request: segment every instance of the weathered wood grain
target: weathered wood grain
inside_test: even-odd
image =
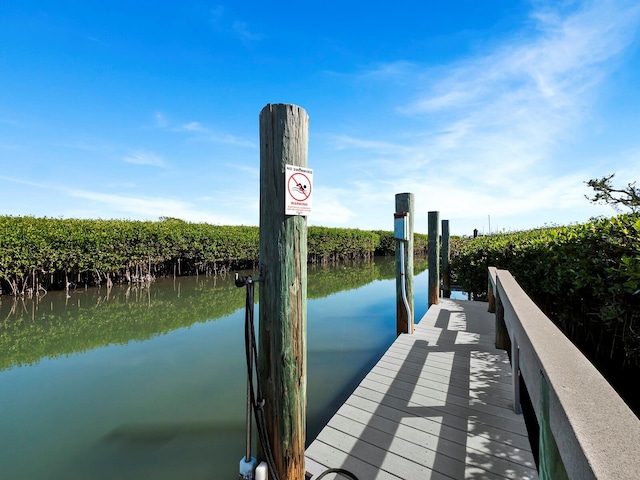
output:
[[[440,262],[439,257],[440,253],[439,232],[439,212],[431,210],[428,214],[428,271],[429,275],[428,280],[428,306],[438,304],[439,300],[440,280]]]
[[[283,104],[268,104],[260,114],[260,245],[259,256],[263,279],[260,284],[259,309],[259,348],[258,369],[266,400],[265,411],[268,433],[278,474],[281,479],[305,478],[304,456],[306,417],[306,358],[307,272],[307,217],[285,215],[285,164],[307,167],[308,135],[308,114],[298,106]]]

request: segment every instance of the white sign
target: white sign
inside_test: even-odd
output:
[[[285,165],[285,215],[310,215],[311,209],[313,174],[313,170],[308,168],[291,165]]]

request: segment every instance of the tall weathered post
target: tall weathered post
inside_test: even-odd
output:
[[[428,306],[439,303],[439,284],[440,280],[439,269],[439,211],[432,211],[428,213],[428,269],[429,273],[428,284]]]
[[[449,220],[442,220],[442,273],[443,295],[444,298],[450,298],[451,294],[450,275],[450,241]]]
[[[414,291],[413,280],[414,268],[413,264],[414,242],[413,238],[414,228],[414,193],[400,193],[395,196],[395,219],[404,219],[405,226],[401,236],[406,237],[406,241],[399,239],[400,232],[396,232],[394,227],[394,237],[396,237],[395,259],[396,275],[396,323],[397,337],[402,333],[413,333],[414,323]],[[401,260],[401,245],[403,253]],[[407,314],[407,306],[409,310]]]
[[[281,104],[267,104],[260,113],[260,242],[259,255],[262,280],[259,298],[259,337],[258,372],[266,402],[264,407],[268,436],[274,456],[276,471],[280,479],[303,479],[305,475],[306,371],[307,262],[307,218],[300,215],[285,215],[285,199],[287,186],[285,182],[285,165],[307,167],[308,145],[308,116],[305,110],[295,105]]]

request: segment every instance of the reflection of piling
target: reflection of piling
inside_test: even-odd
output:
[[[439,303],[439,283],[440,279],[439,270],[439,212],[435,211],[428,212],[428,269],[429,273],[428,286],[428,306]]]
[[[451,294],[450,277],[450,241],[449,220],[442,220],[442,271],[443,293],[443,298],[450,298]]]
[[[307,167],[308,135],[308,116],[304,109],[293,105],[281,104],[268,104],[260,114],[260,266],[263,271],[263,281],[260,285],[259,306],[259,374],[265,399],[265,415],[267,423],[267,435],[270,441],[277,473],[280,479],[302,479],[306,475],[304,462],[306,410],[306,309],[307,287],[307,217],[285,215],[285,165]]]
[[[413,333],[414,323],[414,289],[413,280],[414,268],[413,263],[414,243],[413,239],[414,225],[414,193],[401,193],[395,195],[395,205],[396,215],[406,215],[407,228],[407,241],[404,241],[404,269],[402,269],[400,254],[400,244],[401,240],[396,240],[395,256],[396,276],[396,325],[397,335],[404,333]],[[407,315],[407,309],[404,303],[402,291],[402,284],[403,280],[405,284],[405,292],[410,312],[410,319]]]

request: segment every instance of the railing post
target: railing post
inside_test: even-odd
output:
[[[551,421],[549,409],[550,403],[549,395],[550,395],[548,383],[542,371],[540,374],[540,415],[539,422],[540,426],[539,439],[539,480],[569,480],[568,476],[557,446],[551,427]]]
[[[496,274],[496,287],[494,295],[495,301],[495,344],[496,348],[506,350],[510,353],[511,345],[511,341],[508,330],[506,326],[504,315],[504,308],[501,300],[499,291],[500,279]]]
[[[439,268],[439,211],[428,212],[428,269],[429,273],[428,284],[428,306],[439,303],[439,285],[440,281]]]
[[[511,355],[512,377],[513,408],[516,414],[521,414],[522,412],[520,396],[520,371],[519,348],[517,340],[514,336],[511,340]]]
[[[451,294],[450,277],[450,241],[449,220],[442,220],[442,262],[443,298],[450,298]]]
[[[490,313],[496,313],[496,303],[494,291],[494,281],[492,271],[495,267],[489,267],[488,270],[487,289],[488,311]],[[497,329],[496,334],[497,336]]]
[[[407,224],[406,229],[407,241],[404,241],[404,253],[403,258],[404,265],[401,264],[399,243],[403,240],[396,240],[395,258],[396,276],[396,332],[397,336],[403,333],[413,333],[414,323],[414,287],[413,283],[414,269],[414,263],[413,259],[414,251],[414,193],[401,193],[395,195],[395,204],[396,216],[406,215],[406,220]],[[410,312],[410,318],[407,317],[407,309],[404,303],[402,288],[403,280],[405,285],[405,293]]]
[[[285,216],[285,165],[307,167],[308,141],[308,116],[305,110],[295,105],[281,104],[267,104],[260,113],[260,238],[259,257],[263,280],[260,285],[259,306],[259,338],[258,371],[265,399],[265,413],[267,432],[274,458],[276,471],[280,479],[302,479],[305,475],[304,459],[306,418],[306,346],[307,286],[307,218],[299,215]]]

